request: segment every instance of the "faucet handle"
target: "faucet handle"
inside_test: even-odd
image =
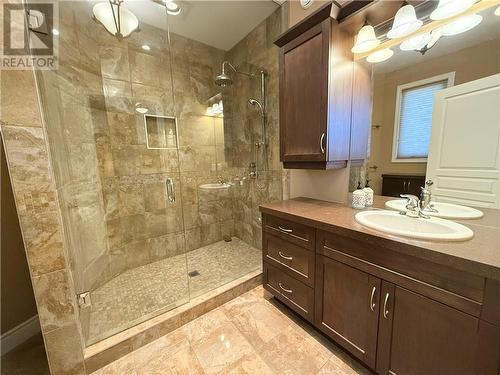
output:
[[[425,187],[429,187],[433,185],[435,183],[430,179],[426,181],[425,182]]]
[[[412,194],[401,194],[400,197],[402,198],[406,198],[407,200],[407,208],[410,209],[414,209],[418,207],[419,205],[419,198],[416,196]]]

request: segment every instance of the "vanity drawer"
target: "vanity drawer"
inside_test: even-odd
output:
[[[264,288],[270,292],[279,300],[307,320],[311,322],[313,321],[314,313],[314,290],[306,285],[274,267],[264,262],[263,268],[264,272]]]
[[[268,215],[263,215],[263,227],[264,231],[272,234],[304,248],[314,251],[315,247],[315,229],[305,225],[297,223],[274,216]]]
[[[265,233],[263,235],[263,250],[264,260],[295,278],[303,282],[313,288],[314,286],[315,253],[293,244],[278,237]]]

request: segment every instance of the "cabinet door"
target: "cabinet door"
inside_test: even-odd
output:
[[[376,372],[380,374],[403,375],[431,374],[448,375],[469,375],[475,374],[474,363],[478,341],[479,320],[476,318],[435,301],[384,281],[382,287],[380,307],[380,316]]]
[[[383,177],[382,192],[382,196],[400,197],[400,194],[407,194],[406,188],[407,184],[406,180],[398,178],[388,177]]]
[[[280,131],[281,156],[282,161],[304,162],[309,161],[325,161],[327,142],[326,135],[327,113],[328,67],[328,51],[330,36],[329,19],[304,33],[281,48],[280,57]]]
[[[378,309],[381,280],[364,272],[325,257],[318,254],[317,267],[317,275],[315,288],[316,292],[315,299],[316,306],[315,311],[315,323],[318,328],[372,368],[375,368],[375,360],[377,337],[378,315]]]

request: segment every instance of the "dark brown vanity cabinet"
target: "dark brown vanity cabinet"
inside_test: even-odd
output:
[[[362,240],[309,226],[285,214],[278,216],[263,214],[264,287],[276,297],[380,375],[416,375],[425,374],[496,375],[500,374],[500,282],[392,250],[373,240]]]
[[[380,310],[378,342],[378,351],[376,369],[379,374],[472,374],[478,374],[475,356],[479,339],[479,318],[470,315],[418,294],[384,281],[382,287]]]
[[[375,367],[377,340],[377,333],[379,309],[378,310],[381,280],[364,272],[323,256],[319,255],[317,265],[316,305],[315,316],[315,322],[319,329],[346,348],[354,355],[371,367]]]
[[[425,186],[425,175],[383,174],[382,177],[382,195],[387,196],[400,197],[401,194],[412,194],[418,196],[420,195],[421,189],[420,188]]]
[[[311,169],[345,168],[349,159],[354,63],[351,51],[353,36],[341,27],[336,20],[330,17],[331,3],[278,37],[276,43],[280,48],[279,62],[280,66],[280,156],[285,168]],[[358,101],[356,102],[369,107],[369,102]],[[356,93],[363,95],[358,84]],[[357,120],[366,120],[358,115]]]

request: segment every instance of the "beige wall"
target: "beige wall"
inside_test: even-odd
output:
[[[382,186],[381,174],[399,173],[426,174],[426,163],[392,163],[392,149],[397,86],[450,72],[455,72],[455,85],[467,82],[498,73],[500,69],[500,39],[495,39],[481,44],[410,66],[406,68],[385,74],[375,74],[374,79],[374,87],[372,121],[372,125],[380,125],[380,129],[372,129],[371,152],[369,165],[378,167],[377,172],[370,172],[371,184],[376,194],[380,194]]]
[[[29,319],[37,314],[33,291],[25,252],[10,180],[2,142],[0,140],[1,154],[1,260],[1,278],[0,282],[1,288],[1,299],[0,303],[1,309],[1,335]]]

